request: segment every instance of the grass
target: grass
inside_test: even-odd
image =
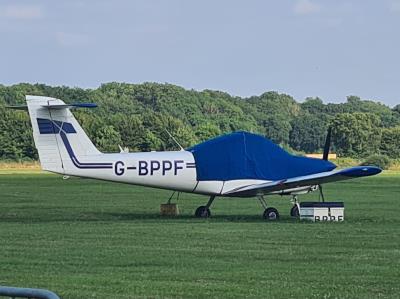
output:
[[[183,194],[178,202],[182,215],[173,219],[158,216],[160,204],[166,201],[171,192],[83,179],[62,180],[60,176],[21,172],[17,174],[3,171],[0,178],[0,285],[47,288],[56,292],[65,299],[100,298],[399,298],[400,294],[400,195],[400,172],[386,172],[380,176],[326,185],[325,194],[329,200],[345,200],[345,223],[304,223],[289,218],[290,205],[286,198],[272,197],[269,203],[280,210],[282,219],[276,223],[266,223],[260,217],[262,210],[256,199],[217,199],[212,207],[213,219],[192,219],[194,209],[207,201],[205,197]],[[302,200],[317,200],[317,194],[302,196]]]

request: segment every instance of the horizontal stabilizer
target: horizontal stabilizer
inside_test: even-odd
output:
[[[231,190],[223,194],[223,195],[247,197],[256,196],[282,190],[307,186],[318,185],[326,183],[345,180],[354,178],[374,175],[379,173],[383,170],[374,166],[357,166],[349,168],[324,172],[303,176],[295,177],[287,179],[258,184],[254,184]]]
[[[97,104],[91,103],[77,103],[73,104],[61,104],[47,105],[43,105],[41,106],[50,109],[60,109],[71,108],[69,109],[78,108],[96,108],[97,106]]]
[[[16,110],[21,110],[28,111],[28,106],[26,105],[16,105],[12,106],[5,106],[6,108]]]
[[[81,108],[96,108],[97,106],[97,104],[91,103],[77,103],[73,104],[65,104],[45,105],[41,105],[42,107],[50,109],[57,109],[55,110],[61,109],[70,108],[68,109]],[[11,106],[7,106],[5,107],[11,109],[16,110],[22,110],[26,111],[28,110],[28,106],[26,105],[15,105]]]

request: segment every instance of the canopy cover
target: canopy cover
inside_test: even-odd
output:
[[[196,162],[197,178],[200,181],[213,181],[211,180],[223,181],[241,179],[280,180],[332,170],[337,167],[333,163],[319,159],[296,156],[289,154],[280,147],[262,136],[246,132],[240,131],[214,138],[189,148],[187,150],[193,153]]]

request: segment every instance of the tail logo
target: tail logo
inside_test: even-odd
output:
[[[54,134],[58,135],[59,134],[67,151],[70,158],[72,162],[77,168],[82,169],[113,169],[112,163],[88,163],[80,162],[76,156],[68,139],[67,134],[75,134],[77,133],[75,129],[71,123],[65,122],[60,122],[60,121],[37,118],[37,121],[40,134]]]

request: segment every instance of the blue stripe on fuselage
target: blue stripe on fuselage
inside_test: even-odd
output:
[[[71,159],[71,160],[76,167],[82,169],[111,169],[112,167],[112,163],[83,163],[78,160],[75,155],[72,148],[66,135],[62,130],[60,133],[61,138],[68,153]]]

